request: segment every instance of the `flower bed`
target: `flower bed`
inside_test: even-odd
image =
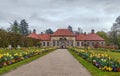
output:
[[[8,51],[8,53],[5,53],[0,54],[0,68],[5,67],[7,66],[15,63],[21,61],[25,59],[30,58],[34,56],[42,54],[42,53],[50,51],[56,49],[54,48],[47,48],[43,49],[35,49],[31,50],[29,49],[18,52],[16,52],[17,51],[19,50],[17,50],[14,52],[16,53],[12,52],[12,53]],[[4,52],[4,50],[0,50],[3,51]]]
[[[69,48],[76,53],[81,57],[87,61],[91,63],[98,68],[104,71],[109,71],[120,72],[120,63],[119,62],[112,59],[108,54],[104,53],[97,53],[85,50],[82,49],[81,51],[81,49]]]

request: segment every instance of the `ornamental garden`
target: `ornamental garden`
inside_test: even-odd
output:
[[[55,32],[51,33],[45,33],[37,34],[35,29],[33,32],[32,32],[28,34],[28,33],[24,35],[18,34],[14,32],[10,32],[0,29],[0,70],[0,74],[3,74],[12,70],[22,65],[30,62],[53,51],[56,49],[68,49],[68,50],[84,67],[94,76],[119,76],[120,74],[120,60],[119,41],[119,37],[117,38],[118,40],[113,39],[112,41],[115,42],[117,41],[118,43],[110,45],[109,46],[110,40],[113,38],[107,38],[107,36],[105,32],[97,32],[96,34],[94,29],[92,29],[90,33],[87,34],[86,32],[82,33],[76,32],[78,33],[75,33],[69,29],[57,29]],[[115,35],[117,35],[116,33]]]
[[[68,47],[69,52],[85,67],[86,67],[88,71],[93,75],[91,76],[119,76],[120,74],[120,54],[119,50],[104,49],[102,48],[103,49],[99,48],[93,48],[95,49],[91,48],[80,48],[72,47]]]
[[[92,64],[98,68],[99,69],[103,71],[116,72],[120,72],[120,60],[118,56],[118,58],[117,58],[113,56],[114,54],[115,53],[110,52],[110,50],[102,51],[98,49],[96,50],[95,48],[94,50],[92,49],[87,50],[85,49],[72,48],[68,48],[77,54],[79,56],[88,62]],[[111,54],[112,54],[113,54],[112,56]],[[119,56],[119,54],[117,55]]]
[[[55,50],[56,48],[56,47],[42,48],[38,48],[30,47],[32,48],[27,48],[13,49],[2,49],[1,47],[0,52],[0,74],[2,74],[10,71],[20,66],[21,65],[28,63],[40,57],[45,55],[50,52]]]

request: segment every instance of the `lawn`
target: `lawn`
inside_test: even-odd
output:
[[[111,57],[115,60],[120,61],[120,52],[113,52],[108,50],[108,51],[95,50],[93,50],[93,52],[100,53],[105,53],[109,55],[111,56],[109,57]]]
[[[69,52],[82,64],[87,70],[88,68],[88,70],[92,75],[93,76],[120,76],[120,72],[114,72],[104,71],[99,69],[91,63],[87,61],[79,56],[78,55],[78,54],[73,51],[69,49]],[[117,60],[120,59],[120,53],[107,51],[103,52],[105,51],[96,50],[92,51],[93,50],[88,50],[91,51],[95,53],[106,53],[112,57],[112,58]]]

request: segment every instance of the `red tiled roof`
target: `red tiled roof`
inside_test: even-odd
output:
[[[84,34],[78,34],[80,35],[76,35],[76,40],[80,40],[80,41],[84,40],[84,36],[85,38]]]
[[[36,33],[33,33],[27,36],[28,37],[41,40],[42,41],[50,41],[52,35],[53,36],[72,36],[76,37],[76,40],[79,41],[104,41],[104,39],[96,34],[85,34],[87,35],[82,34],[76,35],[71,32],[67,29],[58,29],[55,33],[51,35],[49,34],[41,34],[37,35]]]
[[[76,40],[80,40],[80,41],[84,40],[85,41],[104,41],[104,39],[96,34],[85,34],[87,35],[81,34],[83,35],[77,35]]]
[[[41,41],[50,41],[50,35],[48,34],[39,34],[39,37]]]
[[[38,35],[36,33],[32,33],[27,36],[28,37],[36,39],[40,39]]]
[[[67,29],[59,29],[55,32],[53,32],[55,33],[50,36],[75,36],[72,32]]]
[[[85,40],[89,40],[94,41],[92,40],[97,41],[103,41],[104,39],[96,34],[88,34],[85,38]]]

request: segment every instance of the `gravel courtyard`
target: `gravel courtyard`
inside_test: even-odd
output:
[[[91,75],[77,60],[65,49],[57,49],[57,50],[51,53],[47,54],[47,55],[40,58],[32,62],[22,66],[10,72],[3,75],[4,76],[91,76]]]

